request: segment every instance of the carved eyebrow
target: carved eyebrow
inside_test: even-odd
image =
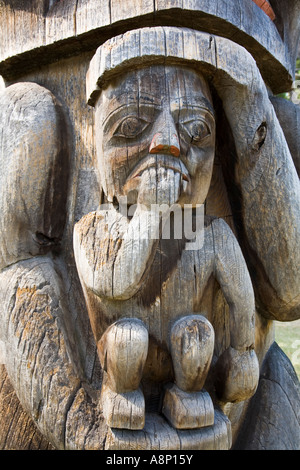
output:
[[[208,99],[203,96],[199,96],[195,95],[197,96],[186,96],[177,98],[172,102],[171,107],[173,103],[175,104],[179,103],[179,106],[180,110],[201,109],[203,109],[210,112],[215,119],[215,111],[212,105],[209,101]]]
[[[112,110],[109,114],[105,116],[102,122],[104,126],[108,119],[113,116],[121,110],[125,108],[129,108],[134,106],[138,109],[140,105],[152,107],[158,109],[162,108],[162,101],[155,97],[151,95],[146,94],[136,95],[130,95],[124,94],[117,97],[112,100],[111,104],[115,102],[115,101],[120,102],[123,98],[125,102],[120,104],[120,105]]]

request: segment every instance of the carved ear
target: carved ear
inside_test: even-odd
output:
[[[61,107],[50,91],[34,83],[17,83],[5,89],[0,98],[0,165],[1,169],[0,178],[0,268],[4,266],[29,257],[44,253],[57,243],[62,236],[65,219],[65,208],[67,192],[68,164],[68,136]]]

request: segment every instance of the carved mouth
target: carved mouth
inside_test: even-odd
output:
[[[190,181],[190,177],[188,171],[186,167],[180,159],[167,155],[162,154],[160,155],[153,155],[145,157],[135,168],[128,177],[125,184],[124,189],[129,188],[131,184],[135,179],[140,177],[144,171],[150,168],[157,168],[157,169],[162,167],[166,169],[171,169],[176,172],[180,173],[183,180],[189,183]]]

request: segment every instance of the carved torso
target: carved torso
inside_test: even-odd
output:
[[[120,318],[138,318],[146,325],[149,335],[149,344],[147,358],[143,373],[143,381],[152,383],[150,402],[145,405],[151,408],[151,400],[157,400],[157,396],[153,397],[153,387],[160,392],[163,384],[174,379],[173,367],[170,352],[170,332],[176,320],[186,316],[198,314],[203,315],[215,326],[215,361],[229,346],[240,347],[250,346],[254,339],[254,298],[250,279],[237,241],[224,220],[206,217],[202,242],[199,249],[191,249],[188,241],[184,239],[158,239],[154,248],[155,252],[133,294],[127,299],[114,298],[113,288],[104,295],[96,281],[98,269],[103,273],[103,265],[108,264],[113,278],[113,267],[118,251],[123,243],[122,234],[128,223],[113,207],[110,211],[87,214],[76,226],[76,231],[80,239],[80,251],[76,245],[77,257],[81,267],[85,266],[83,274],[94,283],[90,285],[85,283],[85,294],[91,314],[95,337],[97,344],[107,328]],[[231,320],[225,298],[236,311],[235,315],[242,319],[243,327],[234,326],[235,320]],[[146,398],[149,391],[145,390]],[[133,256],[132,260],[133,266],[135,261]],[[86,274],[91,270],[91,275]]]
[[[166,449],[170,450],[299,448],[299,383],[288,360],[274,342],[274,320],[289,321],[299,318],[299,240],[300,232],[299,133],[295,129],[299,110],[290,102],[284,107],[277,95],[291,88],[300,9],[298,0],[285,0],[227,2],[223,0],[188,2],[156,2],[104,1],[81,0],[14,2],[0,2],[0,16],[6,24],[0,33],[0,91],[0,229],[0,356],[5,364],[0,375],[0,447],[52,446],[58,449]],[[19,409],[8,406],[12,396],[23,406],[22,416],[33,420],[32,426],[19,424]],[[42,442],[32,437],[36,426],[42,434]]]

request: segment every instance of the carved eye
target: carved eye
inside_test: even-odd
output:
[[[118,126],[114,134],[114,136],[122,137],[127,138],[133,138],[137,136],[146,129],[146,128],[149,124],[149,123],[142,119],[136,116],[127,116]]]
[[[184,123],[184,126],[191,138],[192,143],[195,142],[195,143],[200,142],[205,138],[210,135],[211,135],[211,131],[209,127],[204,121],[200,120],[192,120]]]

